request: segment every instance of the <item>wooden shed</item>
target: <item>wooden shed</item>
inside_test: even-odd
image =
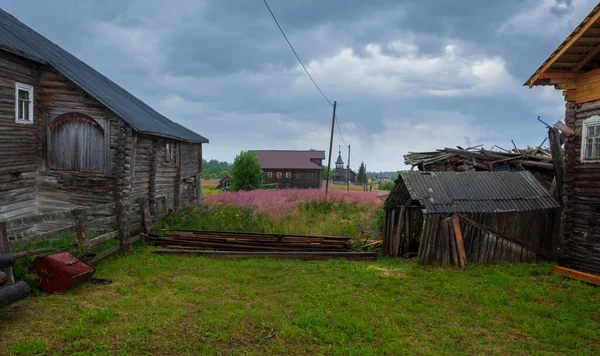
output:
[[[562,92],[566,102],[565,125],[556,125],[568,137],[564,147],[564,182],[561,187],[564,215],[563,227],[564,235],[559,262],[561,265],[600,276],[600,5],[597,5],[591,12],[543,63],[527,81],[525,85],[530,86],[551,85]]]
[[[206,138],[168,119],[124,89],[4,11],[0,9],[0,221],[49,212],[114,203],[127,211],[135,209],[139,197],[147,197],[152,212],[178,207],[197,198],[200,188],[200,177],[202,158],[202,143],[209,143]],[[34,232],[45,229],[44,224],[26,227]],[[124,216],[121,210],[108,213]]]
[[[532,261],[541,256],[552,259],[556,252],[559,220],[560,216],[559,204],[530,172],[402,172],[385,202],[386,216],[383,244],[383,253],[392,256],[417,254],[420,263],[462,266],[467,262],[489,264],[501,261],[518,262]]]

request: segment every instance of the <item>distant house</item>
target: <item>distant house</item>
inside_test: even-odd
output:
[[[0,114],[0,213],[0,220],[58,210],[78,208],[117,202],[132,210],[140,197],[148,198],[152,212],[178,207],[195,199],[201,190],[195,188],[200,181],[202,158],[202,144],[209,142],[206,138],[170,120],[112,81],[9,14],[0,9],[0,92],[2,99]]]
[[[344,162],[341,156],[341,150],[335,163],[336,167],[335,171],[331,178],[334,184],[346,184],[349,182],[353,184],[357,181],[356,180],[357,174],[353,171],[349,169],[344,168]]]
[[[231,184],[231,180],[230,176],[226,176],[220,180],[218,186],[217,184],[217,189],[225,189],[229,188],[230,184]]]
[[[313,150],[304,151],[296,150],[256,150],[257,157],[264,172],[263,183],[273,183],[277,184],[279,188],[321,188],[323,180],[323,170],[322,163],[325,158],[325,152]]]

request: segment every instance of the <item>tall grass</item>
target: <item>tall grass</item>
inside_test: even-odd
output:
[[[329,196],[325,196],[324,192],[316,189],[298,190],[291,189],[278,191],[264,190],[226,193],[206,197],[202,206],[188,206],[160,222],[159,227],[166,229],[174,229],[257,232],[306,235],[357,236],[360,227],[378,228],[374,216],[383,203],[374,192],[331,192]]]

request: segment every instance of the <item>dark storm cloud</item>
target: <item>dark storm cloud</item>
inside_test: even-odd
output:
[[[512,138],[520,145],[536,145],[543,139],[544,131],[534,118],[541,114],[550,121],[561,119],[563,102],[561,95],[548,88],[526,89],[521,84],[596,4],[588,0],[433,1],[366,1],[270,0],[269,4],[304,62],[329,98],[339,102],[338,112],[344,140],[336,133],[335,145],[352,143],[356,165],[363,159],[371,169],[389,170],[402,168],[402,154],[410,150],[428,150],[443,146],[508,144]],[[302,71],[261,0],[243,1],[148,0],[130,1],[23,1],[5,3],[5,10],[65,48],[166,115],[212,139],[205,151],[208,158],[231,160],[236,153],[244,149],[328,148],[331,109]]]

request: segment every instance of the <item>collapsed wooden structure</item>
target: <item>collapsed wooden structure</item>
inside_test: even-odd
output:
[[[528,87],[550,85],[561,91],[566,102],[565,127],[561,130],[567,137],[564,147],[564,165],[560,173],[564,174],[563,192],[561,199],[564,203],[564,242],[559,260],[560,265],[600,276],[600,68],[600,5],[597,5],[562,43],[544,62],[525,83]]]
[[[489,264],[501,261],[520,262],[532,261],[540,257],[551,259],[555,257],[558,245],[558,226],[560,219],[560,205],[530,172],[401,172],[394,188],[385,201],[386,217],[382,249],[384,254],[395,256],[417,253],[420,263],[462,266],[466,263]]]
[[[119,226],[128,226],[129,214],[138,209],[138,198],[146,197],[152,213],[163,212],[199,198],[201,189],[200,180],[202,157],[202,144],[209,142],[206,138],[170,120],[113,82],[0,8],[0,93],[2,97],[0,115],[0,221],[94,206],[111,207],[104,211],[96,211],[99,220],[111,215],[116,220],[110,226],[98,227],[99,231],[110,231]],[[26,225],[9,224],[10,243],[18,243],[23,236],[56,230],[58,226],[64,227],[70,219],[62,221],[42,221]]]
[[[164,248],[153,251],[157,253],[168,254],[182,254],[199,255],[209,257],[248,258],[248,257],[261,258],[329,259],[341,258],[355,260],[373,260],[378,257],[375,253],[353,251],[349,237],[292,235],[236,232],[194,231],[166,231],[160,235],[156,234],[144,235],[144,241],[148,244]]]
[[[451,171],[456,172],[479,171],[502,172],[529,171],[550,189],[554,180],[554,168],[551,150],[542,147],[543,143],[536,147],[506,150],[498,149],[487,150],[480,147],[458,148],[445,148],[430,152],[410,152],[404,156],[404,163],[418,169],[420,171]]]

